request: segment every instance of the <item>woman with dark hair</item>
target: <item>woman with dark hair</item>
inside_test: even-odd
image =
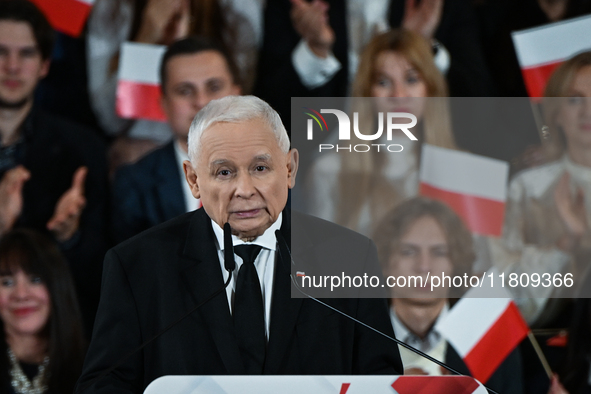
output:
[[[435,65],[431,46],[421,35],[408,30],[398,29],[385,32],[374,37],[363,51],[353,88],[352,108],[359,116],[360,129],[377,130],[378,113],[397,112],[407,112],[416,116],[418,123],[413,133],[417,132],[418,142],[411,141],[400,131],[393,133],[392,140],[386,141],[385,134],[373,143],[399,144],[404,147],[402,151],[395,153],[373,150],[359,154],[325,153],[314,163],[311,173],[311,183],[310,213],[335,222],[367,235],[371,234],[379,217],[404,199],[418,194],[418,174],[420,150],[422,142],[454,150],[456,146],[451,128],[448,106],[446,99],[448,92],[444,77]],[[350,145],[368,143],[353,136]],[[400,123],[408,123],[407,119]]]
[[[71,393],[81,370],[85,348],[81,319],[71,275],[62,256],[53,243],[40,234],[30,230],[21,229],[8,232],[0,241],[0,329],[5,340],[0,343],[0,365],[0,392],[18,394]]]
[[[454,276],[472,275],[472,264],[475,259],[471,233],[455,212],[442,202],[422,197],[416,197],[403,202],[385,215],[377,228],[373,239],[377,245],[379,259],[385,277],[401,278],[420,277],[424,279],[445,275]],[[420,286],[410,285],[411,281],[404,285],[397,279],[398,287],[392,287],[390,302],[392,323],[396,337],[408,344],[449,365],[460,372],[469,375],[469,370],[456,351],[437,330],[436,323],[446,315],[451,307],[448,299],[460,297],[465,289],[459,288],[438,287],[431,291],[430,283]],[[500,393],[522,393],[521,358],[519,351],[514,350],[484,384]],[[449,373],[436,364],[404,348],[399,348],[406,374],[415,375],[441,375]],[[470,325],[469,320],[461,324]]]

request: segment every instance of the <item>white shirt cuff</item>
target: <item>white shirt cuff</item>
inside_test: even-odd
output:
[[[304,40],[300,41],[292,53],[292,62],[295,70],[304,86],[311,89],[321,86],[330,80],[341,68],[341,64],[331,52],[327,58],[321,58],[315,55]]]
[[[446,75],[449,69],[450,65],[450,56],[449,52],[441,42],[435,40],[435,44],[437,47],[437,52],[434,57],[434,61],[437,68],[440,70],[442,74]]]

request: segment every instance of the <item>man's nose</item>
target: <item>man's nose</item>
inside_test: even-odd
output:
[[[204,106],[208,104],[211,99],[205,92],[199,91],[195,96],[194,98],[193,105],[196,112],[199,112]]]
[[[21,66],[21,60],[18,54],[16,53],[12,53],[12,52],[5,56],[5,60],[4,67],[7,72],[13,73],[17,73]]]
[[[249,198],[253,196],[256,192],[253,180],[249,173],[243,173],[238,175],[237,179],[236,194],[238,197],[245,198]]]
[[[417,272],[420,273],[426,273],[430,271],[432,265],[431,262],[431,257],[430,253],[427,252],[429,251],[421,251],[418,255],[417,259],[416,268]]]

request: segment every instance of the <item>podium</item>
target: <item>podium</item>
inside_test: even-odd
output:
[[[217,375],[215,376],[163,376],[153,381],[145,390],[143,394],[278,394],[299,394],[303,393],[326,394],[457,394],[484,394],[488,393],[482,384],[469,376],[403,376],[381,375],[337,375],[325,376],[317,375],[293,376],[231,376]]]

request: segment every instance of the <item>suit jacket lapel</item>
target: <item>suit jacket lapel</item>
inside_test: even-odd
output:
[[[275,271],[275,276],[273,288],[273,292],[270,329],[270,336],[264,370],[264,374],[276,374],[283,358],[285,357],[287,348],[294,335],[295,326],[302,304],[303,298],[291,298],[291,291],[292,285],[290,275],[292,271],[291,261],[286,261],[278,250]],[[291,241],[291,217],[289,208],[283,211],[283,220],[281,229],[281,233],[287,242],[290,249],[292,244]]]
[[[211,296],[214,292],[222,287],[224,283],[219,260],[215,244],[215,240],[210,219],[203,209],[199,209],[194,214],[190,225],[183,252],[184,258],[180,273],[195,303],[199,303]],[[238,347],[225,290],[211,300],[202,306],[198,312],[206,323],[209,329],[228,374],[245,374]]]
[[[176,156],[174,148],[174,142],[170,142],[165,148],[162,153],[160,162],[157,168],[157,180],[155,183],[157,186],[157,196],[160,201],[159,206],[162,209],[163,221],[173,218],[186,212],[186,205],[181,182],[181,175],[176,160]]]

